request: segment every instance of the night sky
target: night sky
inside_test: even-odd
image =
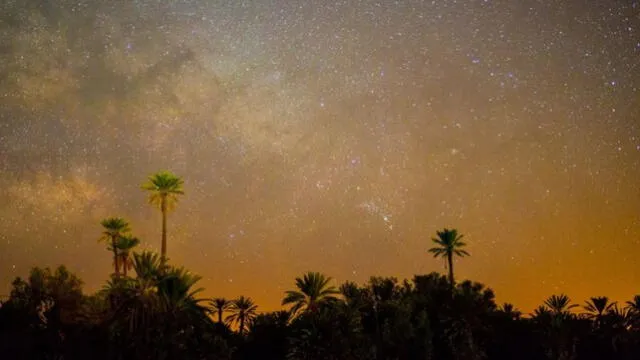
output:
[[[427,253],[436,230],[453,226],[465,235],[472,256],[456,262],[457,277],[478,280],[494,288],[498,297],[528,312],[550,294],[564,292],[578,302],[599,294],[623,301],[640,292],[640,4],[639,0],[538,0],[334,1],[272,0],[248,1],[2,0],[0,10],[0,294],[7,295],[12,278],[26,275],[31,267],[65,264],[84,279],[89,292],[100,288],[112,270],[112,256],[100,242],[100,220],[111,215],[127,218],[147,249],[160,250],[160,212],[149,205],[140,186],[152,172],[166,168],[185,178],[185,195],[169,218],[168,254],[172,261],[202,275],[206,296],[250,296],[264,309],[277,309],[284,293],[304,271],[320,271],[338,280],[363,282],[373,274],[403,278],[444,269],[444,263]]]

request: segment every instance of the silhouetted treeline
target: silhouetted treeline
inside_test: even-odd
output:
[[[159,255],[146,253],[132,255],[132,272],[115,276],[97,294],[83,294],[81,280],[62,266],[54,270],[34,268],[27,279],[17,278],[13,283],[11,295],[0,307],[0,359],[310,359],[523,359],[640,359],[640,296],[623,305],[610,302],[604,297],[596,297],[577,307],[564,295],[553,295],[532,314],[523,317],[511,304],[497,305],[492,291],[479,283],[464,281],[452,287],[448,277],[433,273],[400,282],[393,278],[372,277],[364,286],[348,282],[336,288],[330,285],[331,279],[319,273],[308,273],[298,279],[282,300],[288,310],[260,314],[251,299],[244,297],[233,300],[200,298],[196,286],[199,278],[183,269],[165,265]]]

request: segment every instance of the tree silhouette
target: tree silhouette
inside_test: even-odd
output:
[[[223,321],[223,315],[225,311],[229,310],[229,308],[231,304],[231,302],[224,298],[214,298],[210,303],[210,304],[217,315],[218,323],[222,323]]]
[[[251,321],[256,317],[257,305],[255,305],[251,299],[247,297],[242,296],[237,299],[233,300],[229,308],[230,315],[227,316],[226,321],[231,324],[238,324],[239,334],[242,335]]]
[[[627,312],[630,320],[630,326],[636,331],[640,332],[640,295],[635,295],[631,301],[627,301],[624,308]]]
[[[432,238],[432,241],[438,246],[427,250],[435,256],[433,257],[441,257],[445,259],[445,264],[448,265],[449,273],[449,281],[452,287],[454,282],[453,255],[462,257],[471,255],[466,250],[461,249],[467,245],[462,241],[463,235],[458,235],[457,229],[448,229],[446,228],[441,231],[437,231],[437,238]]]
[[[149,203],[158,207],[162,214],[162,232],[161,255],[162,262],[165,263],[167,254],[167,213],[174,208],[178,200],[178,195],[183,195],[183,180],[179,177],[168,171],[161,171],[149,177],[147,182],[142,185],[143,190],[149,191]]]
[[[585,306],[583,307],[586,311],[585,317],[589,319],[593,320],[596,327],[600,327],[602,320],[605,315],[613,310],[616,306],[616,302],[610,302],[607,296],[603,296],[599,297],[592,297],[586,301]]]
[[[627,301],[626,304],[625,308],[634,313],[635,314],[639,314],[640,316],[640,295],[635,295],[632,301]]]
[[[119,259],[117,243],[120,238],[126,235],[130,231],[130,227],[127,221],[121,218],[113,217],[102,220],[101,223],[103,230],[102,236],[100,240],[109,244],[108,249],[112,251],[113,255],[114,273],[115,278],[119,278]]]
[[[119,265],[122,270],[122,273],[126,278],[128,270],[133,267],[133,259],[131,256],[131,251],[140,243],[139,239],[130,235],[125,235],[120,237],[119,237],[116,243],[117,252],[118,256],[117,257],[119,261]]]
[[[499,310],[505,314],[505,315],[514,320],[516,320],[520,318],[522,314],[518,309],[516,309],[514,305],[510,303],[504,303],[500,308]]]
[[[162,265],[161,260],[157,253],[149,252],[150,251],[145,251],[141,253],[135,253],[133,259],[133,267],[137,276],[137,280],[141,280],[151,282],[158,282],[162,275]]]
[[[28,342],[26,352],[32,356],[17,356],[11,352],[0,352],[3,358],[62,358],[64,354],[65,340],[70,334],[72,325],[76,322],[81,312],[83,299],[82,288],[82,281],[63,266],[60,266],[53,271],[49,268],[42,268],[36,267],[32,269],[26,281],[17,277],[13,282],[9,300],[2,306],[0,310],[13,309],[15,315],[10,322],[4,323],[7,319],[0,315],[0,348],[5,341],[6,333],[1,330],[7,325],[23,329],[20,337],[26,336],[34,340],[38,346],[34,348]],[[18,337],[17,341],[21,341]]]
[[[493,359],[553,360],[640,359],[640,329],[633,315],[635,298],[624,310],[604,297],[589,298],[584,307],[587,314],[574,315],[571,311],[575,306],[565,294],[550,296],[530,317],[521,317],[513,305],[507,303],[498,307],[492,290],[477,282],[462,279],[452,290],[448,277],[437,273],[415,276],[411,282],[388,277],[373,277],[364,285],[348,282],[339,287],[345,300],[303,301],[300,310],[312,309],[307,304],[317,304],[314,311],[302,311],[294,318],[289,311],[279,311],[257,315],[257,307],[249,298],[241,297],[229,303],[223,299],[210,301],[214,308],[228,311],[226,321],[237,326],[237,335],[225,324],[214,323],[198,295],[201,289],[197,288],[199,277],[180,267],[163,265],[159,253],[132,253],[133,272],[128,276],[112,277],[98,294],[87,296],[81,293],[81,281],[62,267],[54,273],[48,269],[34,268],[26,281],[18,278],[13,282],[10,297],[0,305],[0,353],[9,358],[89,358],[101,360],[122,359],[251,359],[256,358],[293,359]],[[318,288],[328,289],[327,277],[315,276],[324,279]],[[591,320],[600,317],[598,326]]]
[[[301,277],[296,277],[296,284],[297,290],[285,291],[285,297],[282,302],[282,305],[293,305],[291,311],[294,315],[300,311],[309,311],[313,312],[317,310],[319,305],[336,299],[336,295],[340,292],[333,286],[328,285],[332,279],[318,272],[308,272]]]
[[[101,292],[111,299],[111,316],[107,317],[107,324],[112,329],[116,342],[132,343],[132,346],[121,348],[118,352],[125,352],[123,358],[184,358],[178,354],[184,352],[184,347],[190,338],[198,336],[197,332],[211,322],[206,308],[200,305],[203,300],[195,297],[202,289],[194,287],[201,278],[180,267],[169,267],[162,265],[160,257],[156,254],[145,252],[133,255],[133,267],[136,273],[136,278],[127,278],[112,282]]]
[[[577,304],[571,304],[571,300],[568,296],[564,294],[558,295],[553,295],[546,299],[544,305],[550,310],[552,314],[557,315],[564,315],[569,314],[571,309],[577,307]]]

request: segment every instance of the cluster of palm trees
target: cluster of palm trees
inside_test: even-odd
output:
[[[143,189],[149,192],[149,203],[158,207],[161,211],[162,219],[161,261],[165,264],[167,253],[167,213],[174,208],[178,200],[178,195],[183,195],[183,179],[168,171],[161,171],[149,177],[147,181],[142,186]],[[130,225],[125,219],[118,217],[110,217],[102,221],[103,232],[100,241],[107,243],[107,250],[113,253],[114,278],[118,278],[122,275],[127,276],[127,271],[132,268],[132,258],[131,254],[134,248],[140,244],[140,239],[132,235]]]
[[[118,217],[107,218],[102,221],[103,232],[100,241],[107,243],[107,250],[113,253],[114,279],[118,280],[122,276],[126,277],[135,264],[137,279],[142,279],[143,289],[152,284],[150,273],[160,273],[163,267],[167,268],[167,213],[175,208],[179,195],[184,195],[183,180],[169,171],[159,171],[148,178],[141,188],[149,193],[148,202],[159,209],[162,215],[161,248],[160,261],[152,254],[146,252],[132,257],[133,249],[140,244],[140,239],[132,235],[130,225],[125,219]],[[331,279],[317,272],[310,272],[296,279],[296,286],[298,290],[286,292],[282,305],[292,305],[290,315],[294,316],[304,311],[316,312],[321,304],[337,300],[338,290],[333,286],[328,285]],[[244,333],[257,315],[257,307],[251,298],[242,296],[233,300],[216,298],[209,302],[212,310],[216,315],[219,323],[223,322],[223,313],[229,313],[224,320],[227,324],[236,325],[240,334]],[[453,256],[469,256],[468,252],[462,248],[467,245],[462,241],[463,235],[458,234],[457,229],[445,229],[437,232],[437,237],[431,240],[438,246],[428,250],[436,257],[444,258],[448,269],[450,285],[454,285]],[[189,288],[200,278],[187,276],[186,272],[174,269],[174,276],[179,273],[187,284],[185,288]],[[109,281],[107,289],[111,291],[121,285]],[[192,296],[199,291],[192,293],[184,292]],[[154,287],[162,282],[156,281]],[[159,269],[153,269],[157,264]]]
[[[257,315],[257,306],[251,298],[240,296],[239,298],[232,300],[228,300],[224,298],[215,298],[210,301],[211,310],[217,317],[217,321],[221,323],[225,322],[229,324],[237,325],[238,330],[241,335],[247,330],[249,324],[254,320]],[[223,320],[223,315],[226,311],[230,314]]]
[[[285,291],[285,296],[282,302],[282,306],[291,306],[287,313],[287,317],[294,317],[302,313],[309,312],[317,312],[320,306],[334,301],[338,301],[340,293],[336,287],[329,284],[333,279],[317,272],[308,272],[301,277],[297,277],[295,281],[296,290]],[[241,296],[234,300],[229,300],[219,297],[210,301],[210,310],[219,323],[226,323],[232,325],[236,325],[240,334],[244,334],[248,327],[258,316],[257,307],[251,298]],[[224,317],[224,312],[228,313],[228,316]]]
[[[10,354],[8,358],[107,359],[313,359],[349,360],[414,359],[476,360],[487,359],[559,360],[606,359],[634,360],[640,358],[640,295],[621,306],[603,296],[591,298],[581,307],[564,294],[551,296],[526,317],[510,303],[497,306],[492,290],[479,283],[466,280],[456,284],[453,259],[470,255],[461,234],[454,228],[437,231],[428,252],[444,260],[448,275],[433,273],[400,282],[394,278],[372,277],[363,287],[350,281],[334,287],[331,278],[319,272],[308,272],[295,279],[294,290],[284,292],[282,303],[286,310],[261,313],[252,299],[244,296],[231,300],[223,298],[206,299],[198,297],[203,289],[196,287],[200,277],[167,262],[167,213],[175,207],[179,195],[184,194],[182,180],[171,172],[163,171],[150,176],[142,188],[149,192],[149,202],[161,210],[162,218],[161,254],[133,251],[141,241],[133,235],[130,223],[119,217],[105,218],[101,223],[103,230],[101,238],[113,258],[113,275],[100,292],[90,295],[83,295],[81,280],[62,266],[55,270],[34,268],[27,279],[15,278],[9,299],[0,308],[0,355]]]

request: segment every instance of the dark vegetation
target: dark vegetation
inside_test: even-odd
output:
[[[453,256],[469,256],[461,236],[454,230],[439,231],[429,252],[446,260],[449,271],[447,276],[434,273],[402,281],[393,278],[373,277],[364,285],[347,282],[336,288],[324,274],[310,272],[296,279],[292,290],[285,293],[282,302],[287,310],[261,313],[250,298],[242,297],[233,300],[201,298],[197,284],[199,277],[169,263],[166,253],[167,214],[182,193],[182,181],[171,173],[163,172],[153,176],[144,188],[150,191],[150,201],[159,207],[163,216],[162,254],[132,251],[140,241],[131,235],[130,225],[122,218],[104,219],[102,237],[113,260],[113,274],[101,291],[90,295],[82,293],[82,281],[63,266],[53,269],[33,268],[27,279],[15,278],[9,298],[0,306],[0,359],[353,359],[497,359],[563,359],[640,359],[640,295],[623,305],[611,302],[605,297],[593,297],[580,307],[564,295],[553,295],[531,314],[524,316],[510,304],[496,305],[492,290],[479,283],[468,281],[454,283]]]

